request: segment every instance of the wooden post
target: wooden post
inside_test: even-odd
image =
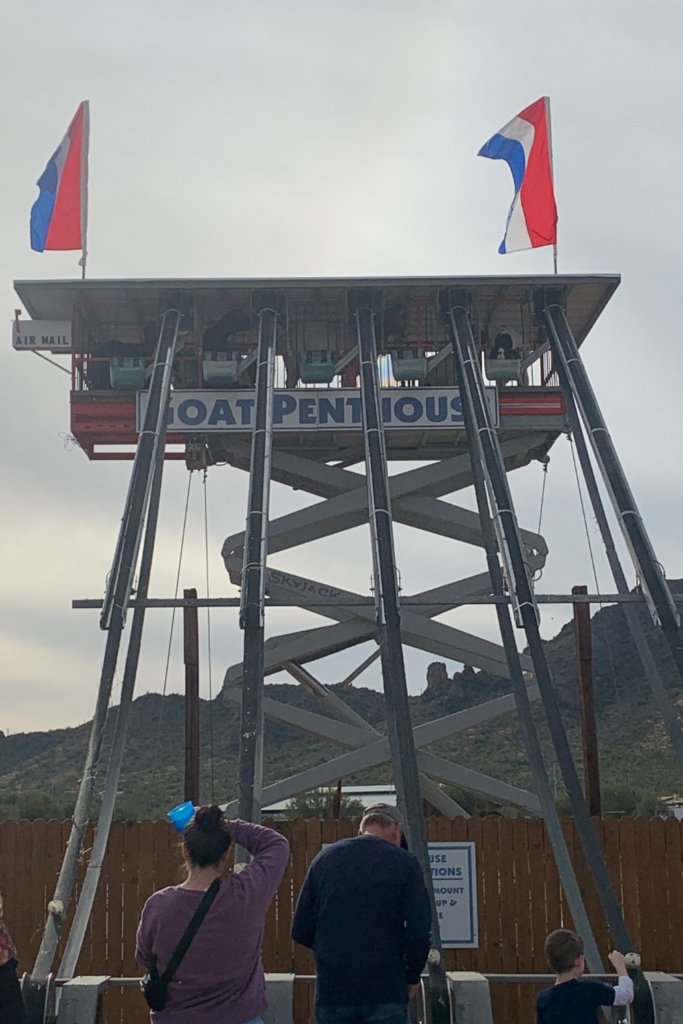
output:
[[[592,632],[590,618],[590,605],[586,603],[575,603],[573,607],[577,655],[579,700],[581,716],[586,802],[591,816],[601,816],[602,812],[598,747],[593,684],[592,657]],[[571,594],[587,594],[587,586],[574,586]]]
[[[332,808],[332,817],[338,820],[341,816],[342,792],[342,784],[343,780],[339,778],[336,790],[333,795]]]
[[[199,652],[198,629],[198,610],[196,606],[185,606],[183,610],[184,639],[185,691],[185,756],[184,799],[192,801],[195,805],[199,805],[199,755],[200,747],[199,724]],[[185,589],[184,598],[197,598],[197,589]]]

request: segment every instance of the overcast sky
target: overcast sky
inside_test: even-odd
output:
[[[682,139],[680,110],[683,10],[679,2],[502,0],[459,3],[448,0],[215,0],[96,3],[5,0],[0,12],[0,107],[2,154],[0,269],[6,329],[0,357],[3,424],[0,614],[0,730],[24,731],[76,724],[92,714],[104,641],[94,612],[70,610],[72,597],[100,597],[111,560],[131,463],[92,463],[69,443],[68,377],[30,354],[11,351],[12,280],[76,277],[78,253],[31,253],[27,225],[38,178],[82,98],[91,102],[90,278],[548,273],[552,266],[550,249],[499,257],[497,253],[512,192],[506,166],[475,158],[480,145],[513,116],[544,93],[551,95],[562,273],[620,272],[624,281],[582,350],[659,557],[670,577],[682,577],[680,457],[680,272]],[[557,592],[592,580],[569,444],[562,438],[552,451],[542,526],[551,554],[539,589]],[[398,561],[407,594],[482,569],[480,551],[397,527]],[[367,529],[277,555],[272,564],[367,593],[370,571]],[[244,526],[246,476],[224,466],[207,474],[211,593],[234,595],[220,560],[221,541]],[[166,597],[174,590],[188,473],[173,462],[167,469],[153,594]],[[202,479],[193,474],[181,586],[205,587]],[[137,691],[162,690],[171,614],[151,612]],[[214,694],[228,665],[241,659],[241,639],[233,609],[212,614]],[[512,477],[521,523],[534,530],[538,524],[542,472],[536,463]],[[315,665],[322,680],[334,683],[363,658],[363,648]],[[268,633],[323,623],[307,613],[280,610],[268,613]],[[490,610],[455,612],[445,620],[496,637]],[[429,655],[405,649],[411,692],[423,690]],[[274,484],[274,516],[310,500]],[[167,684],[169,692],[183,687],[178,622]],[[554,607],[544,612],[543,634],[553,636],[569,613]],[[612,589],[602,555],[597,561],[603,589]],[[208,665],[204,660],[201,689],[208,694]],[[375,669],[362,679],[379,686]]]

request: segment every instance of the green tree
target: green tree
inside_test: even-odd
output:
[[[334,804],[337,793],[336,786],[308,791],[293,798],[287,804],[285,812],[288,818],[318,818],[322,819],[333,817],[334,811]],[[340,817],[357,817],[363,814],[364,807],[361,801],[342,795],[340,807]]]

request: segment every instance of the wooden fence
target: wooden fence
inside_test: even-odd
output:
[[[477,970],[487,973],[545,973],[543,942],[550,929],[572,925],[542,821],[491,817],[453,820],[441,818],[427,822],[430,841],[472,840],[476,843],[480,948],[446,951],[446,969]],[[683,972],[683,885],[682,824],[674,819],[621,819],[593,820],[636,949],[641,952],[646,969]],[[79,974],[140,975],[134,956],[136,925],[144,902],[151,893],[182,878],[177,832],[166,821],[114,823],[93,913],[78,965]],[[0,822],[0,889],[4,898],[4,917],[18,948],[21,970],[30,970],[38,949],[47,900],[51,899],[69,829],[68,822]],[[293,944],[289,934],[294,903],[309,864],[322,845],[356,833],[357,820],[298,820],[275,825],[290,840],[290,863],[267,917],[263,954],[266,971],[314,974],[314,964],[310,952]],[[535,987],[497,983],[492,985],[495,1024],[533,1024]],[[605,958],[609,948],[607,931],[571,818],[562,823],[598,944]],[[137,989],[110,989],[105,1000],[107,1024],[146,1024],[147,1009]],[[312,1019],[312,984],[301,981],[295,989],[295,1024],[308,1024]],[[93,839],[90,831],[85,839],[86,858]]]

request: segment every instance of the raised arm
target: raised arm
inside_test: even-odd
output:
[[[615,950],[608,956],[614,966],[618,976],[618,983],[614,990],[614,1005],[619,1006],[629,1005],[633,1001],[634,995],[634,987],[632,979],[628,975],[625,958],[623,954]]]
[[[253,899],[262,894],[266,908],[275,894],[284,873],[289,857],[289,845],[285,837],[272,829],[237,819],[229,822],[230,831],[233,841],[246,849],[252,856],[252,862],[238,875],[233,877],[239,880],[239,884],[248,889]]]

